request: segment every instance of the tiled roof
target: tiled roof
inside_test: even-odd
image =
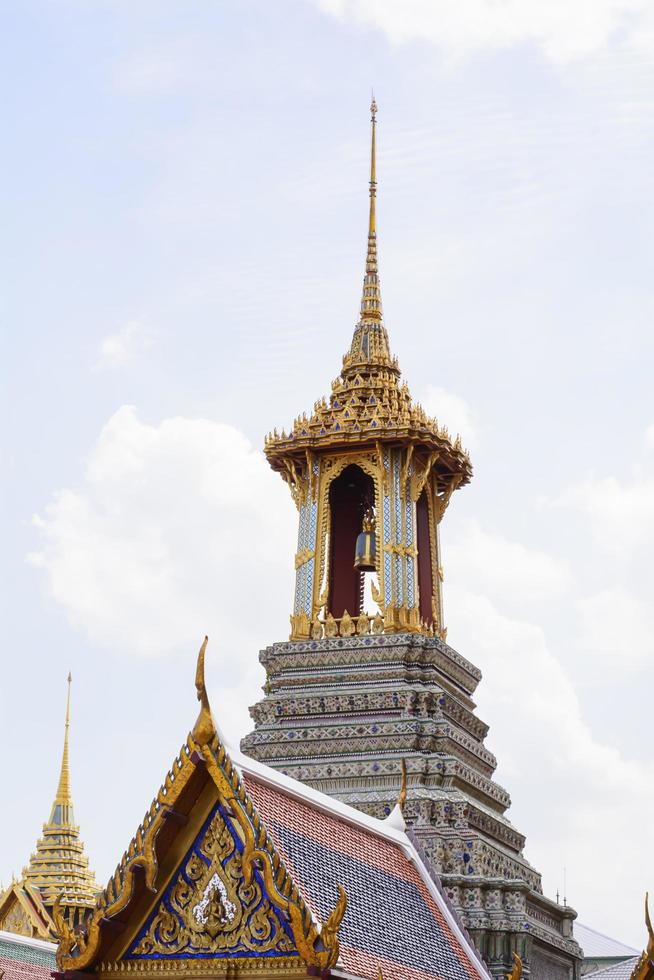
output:
[[[633,971],[639,960],[639,955],[602,969],[593,973],[585,975],[588,978],[597,978],[597,980],[630,980]]]
[[[32,977],[36,980],[50,980],[51,973],[55,968],[55,945],[40,940],[30,939],[4,932],[0,932],[0,972],[4,970],[4,980],[27,980]]]
[[[625,944],[611,938],[579,922],[574,923],[574,936],[583,949],[585,958],[589,959],[600,958],[626,958],[638,955],[639,951]]]
[[[239,758],[247,790],[263,820],[266,829],[312,912],[323,922],[335,903],[339,883],[348,894],[348,907],[339,932],[342,968],[349,974],[369,980],[377,980],[380,967],[384,977],[396,980],[466,980],[488,976],[406,835],[339,803],[343,816],[322,804],[328,798],[263,767],[265,777],[251,771],[252,761]]]

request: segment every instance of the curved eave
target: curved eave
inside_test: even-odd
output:
[[[277,471],[285,471],[284,461],[288,459],[304,459],[307,451],[321,453],[373,448],[376,443],[400,445],[413,444],[415,448],[440,454],[434,465],[435,470],[461,476],[460,487],[468,484],[472,478],[472,465],[466,453],[429,429],[420,427],[399,427],[393,428],[330,432],[323,434],[312,434],[268,441],[264,451],[272,468]]]

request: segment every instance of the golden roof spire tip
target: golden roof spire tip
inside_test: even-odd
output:
[[[70,785],[69,752],[70,703],[71,699],[71,691],[72,675],[69,670],[67,681],[68,686],[65,725],[64,745],[62,759],[59,781],[54,806],[60,805],[71,808],[71,818],[72,816],[72,799]],[[64,815],[62,811],[62,819]]]
[[[200,711],[192,732],[193,739],[200,745],[208,744],[216,733],[216,729],[211,710],[205,683],[205,654],[209,636],[205,636],[198,655],[195,680],[197,698],[201,704]]]
[[[376,125],[377,105],[373,94],[370,108],[371,114],[371,158],[370,181],[370,202],[369,225],[369,237],[376,234],[376,216],[375,209],[376,187]],[[376,273],[376,251],[375,249],[374,261]],[[370,261],[370,245],[369,243],[368,254],[368,258]]]

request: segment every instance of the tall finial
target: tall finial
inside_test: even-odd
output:
[[[368,237],[365,274],[361,306],[361,316],[360,323],[372,323],[380,324],[382,317],[382,308],[378,274],[376,234],[376,127],[377,105],[373,94],[370,108],[371,114],[371,155],[369,193],[370,197]],[[385,337],[383,346],[387,347],[387,341]],[[388,356],[388,350],[382,352]],[[367,357],[373,352],[369,350]]]
[[[370,202],[369,225],[369,236],[376,234],[376,216],[375,209],[376,187],[376,122],[377,106],[373,91],[370,109],[371,113],[371,158],[370,181]]]
[[[70,671],[67,678],[67,685],[68,683],[64,744],[63,753],[58,787],[55,799],[55,806],[59,805],[67,807],[72,807],[72,800],[70,786],[69,751],[70,702],[72,677]]]
[[[376,230],[376,130],[377,104],[373,93],[370,107],[371,117],[371,146],[369,196],[369,221],[365,272],[359,316],[350,347],[343,360],[343,377],[355,376],[362,371],[378,368],[390,371],[399,376],[400,372],[396,360],[391,356],[388,338],[383,322],[381,292],[378,270]]]
[[[209,743],[216,733],[215,724],[212,715],[205,683],[205,653],[209,638],[205,636],[198,655],[195,682],[197,697],[201,705],[199,714],[192,732],[194,740],[201,746]]]

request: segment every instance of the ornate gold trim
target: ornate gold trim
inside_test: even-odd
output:
[[[263,878],[268,898],[277,909],[288,916],[296,948],[305,964],[322,972],[334,966],[339,956],[338,930],[347,906],[347,897],[341,886],[335,908],[322,926],[316,923],[268,836],[230,758],[218,735],[211,711],[204,678],[204,663],[207,640],[206,636],[198,655],[195,682],[201,709],[193,730],[171,769],[110,882],[99,898],[95,909],[85,923],[84,931],[72,931],[64,920],[61,909],[61,898],[57,899],[53,912],[54,921],[61,938],[57,952],[57,966],[60,971],[82,970],[92,964],[99,948],[103,925],[127,907],[133,895],[135,870],[143,869],[146,887],[156,895],[158,866],[155,846],[166,812],[174,812],[174,804],[196,768],[201,758],[216,788],[219,801],[236,821],[244,837],[242,862],[245,884],[249,884],[256,868]],[[138,972],[133,966],[136,961],[127,961],[130,965],[115,964],[107,969],[120,973]]]
[[[654,976],[654,929],[653,929],[648,906],[648,893],[645,894],[645,921],[648,934],[648,943],[646,948],[641,955],[630,976],[630,980],[653,980]]]

